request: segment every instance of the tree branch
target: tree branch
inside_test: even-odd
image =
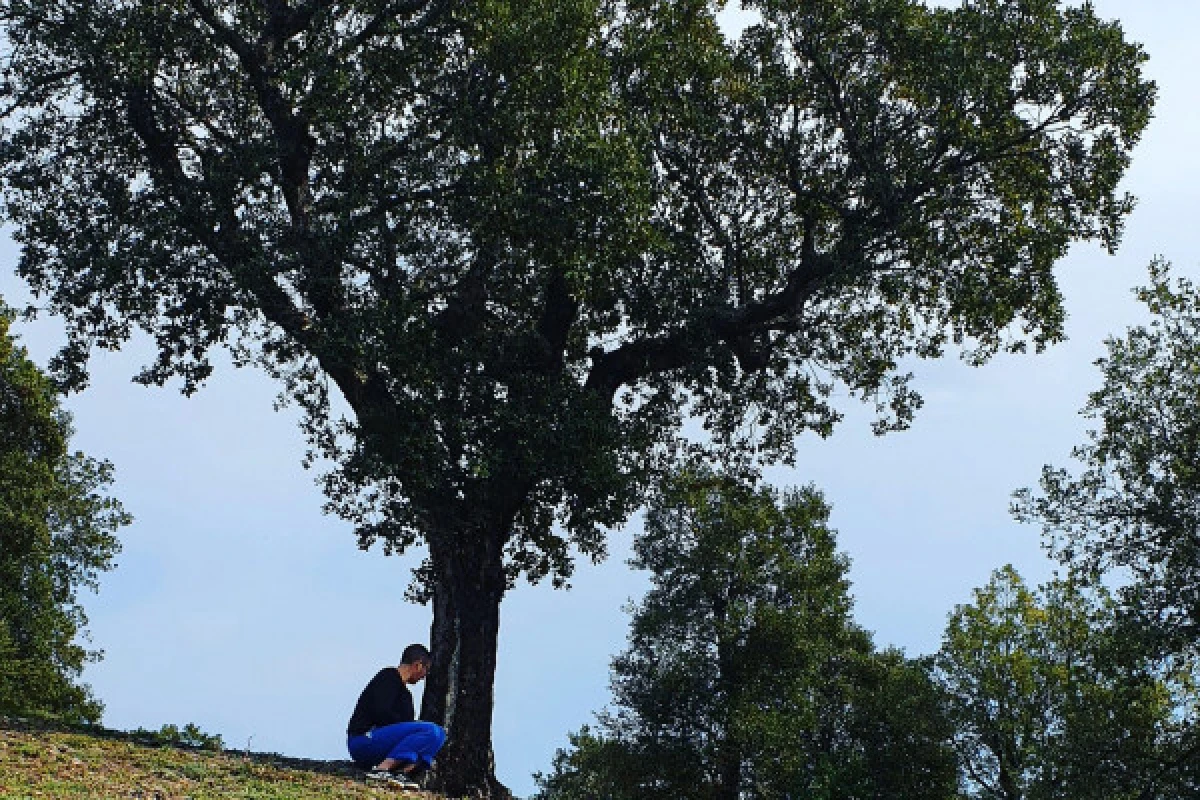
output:
[[[485,243],[477,248],[470,268],[453,286],[448,293],[446,305],[433,319],[433,327],[438,331],[439,339],[447,346],[456,346],[473,335],[483,326],[487,312],[486,304],[488,295],[487,280],[499,257],[493,243]]]
[[[190,222],[190,231],[227,269],[237,284],[254,295],[267,318],[296,340],[308,344],[306,331],[309,323],[306,316],[296,307],[279,286],[256,270],[239,267],[245,259],[244,247],[236,241],[236,217],[230,208],[224,208],[220,224],[216,228],[202,223],[206,216],[195,209],[183,217]],[[156,180],[183,206],[195,206],[199,197],[213,195],[187,176],[179,160],[174,135],[159,123],[153,104],[151,90],[143,86],[129,86],[126,95],[127,110],[131,126],[141,142]]]
[[[218,197],[186,175],[179,160],[174,135],[159,123],[152,100],[152,90],[146,86],[127,86],[126,99],[129,122],[141,142],[155,180],[184,207],[197,206],[199,197],[208,197],[216,207],[219,223],[214,227],[203,223],[212,218],[197,208],[182,217],[190,221],[189,231],[227,271],[237,287],[253,297],[257,308],[267,320],[278,327],[316,359],[322,368],[339,387],[347,401],[360,417],[366,408],[384,406],[388,398],[386,388],[378,377],[368,377],[365,370],[345,359],[342,354],[324,346],[307,315],[301,311],[264,266],[262,259],[239,234],[240,228],[231,197]]]
[[[69,79],[75,77],[82,71],[82,67],[76,66],[71,68],[61,70],[41,75],[35,84],[27,87],[22,91],[14,95],[8,88],[0,92],[0,96],[13,98],[0,112],[0,120],[5,120],[18,111],[39,105],[43,105],[47,97],[55,91],[62,89],[65,82]]]
[[[236,32],[222,21],[215,11],[203,0],[188,0],[189,4],[198,16],[216,35],[219,41],[231,49],[244,64],[255,61],[255,55],[253,46]]]
[[[793,330],[800,310],[834,271],[835,260],[828,255],[811,251],[790,274],[783,289],[758,301],[735,308],[726,306],[695,314],[686,326],[672,333],[635,340],[608,352],[595,355],[585,387],[610,399],[622,386],[630,385],[649,376],[685,366],[714,342],[724,342],[736,351],[745,345],[744,338],[773,330]],[[761,358],[742,362],[744,367],[766,367]]]
[[[537,325],[537,331],[542,340],[547,344],[552,355],[550,366],[560,370],[565,362],[565,353],[571,328],[579,317],[579,302],[571,295],[569,286],[564,273],[560,270],[554,270],[547,284],[542,314]]]
[[[721,246],[725,262],[725,278],[727,285],[734,280],[734,273],[740,271],[740,255],[738,249],[713,208],[705,187],[686,172],[686,161],[665,147],[658,148],[666,172],[685,192],[693,206],[707,223],[714,237]],[[745,300],[740,280],[737,285],[739,301]]]
[[[270,124],[278,153],[279,182],[297,238],[295,243],[306,273],[298,287],[318,315],[327,319],[335,315],[345,302],[338,266],[326,243],[315,241],[310,231],[311,197],[309,172],[316,143],[307,120],[293,109],[274,80],[270,69],[271,53],[259,45],[252,45],[222,21],[205,0],[188,0],[198,16],[211,29],[216,40],[228,47],[236,54],[254,89],[259,106]],[[313,0],[298,8],[292,8],[283,3],[273,3],[272,20],[267,27],[275,32],[264,38],[284,36],[309,22],[324,5],[324,0]]]
[[[198,16],[213,31],[215,39],[229,48],[236,54],[254,89],[259,105],[271,125],[278,149],[281,186],[293,224],[301,231],[308,231],[308,196],[309,168],[315,143],[306,121],[294,112],[285,99],[281,90],[271,80],[266,55],[259,46],[251,44],[221,20],[214,10],[203,0],[187,0]]]
[[[285,0],[271,0],[267,3],[268,21],[259,39],[259,44],[273,51],[288,40],[307,30],[316,14],[333,4],[327,0],[309,0],[295,7],[290,6]]]
[[[356,51],[372,39],[381,34],[388,23],[401,16],[414,14],[424,8],[426,12],[413,28],[417,30],[422,30],[435,22],[444,12],[449,10],[451,3],[447,0],[402,0],[391,3],[369,21],[365,27],[349,41],[345,47],[339,50],[339,55],[344,55]]]

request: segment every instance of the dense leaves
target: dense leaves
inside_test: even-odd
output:
[[[651,572],[652,590],[633,611],[629,648],[613,661],[615,710],[601,715],[599,730],[585,729],[572,737],[570,749],[558,753],[552,774],[539,777],[544,800],[596,798],[818,798],[953,797],[954,763],[944,744],[950,736],[937,694],[924,671],[895,652],[875,653],[868,635],[851,621],[845,558],[836,553],[833,532],[827,527],[828,507],[811,487],[781,494],[727,478],[697,473],[679,475],[651,505],[633,565]]]
[[[84,664],[100,657],[81,643],[87,618],[77,600],[79,589],[96,589],[99,572],[110,569],[117,549],[116,529],[130,521],[118,503],[103,493],[112,480],[112,465],[69,451],[70,422],[50,381],[36,368],[9,334],[9,316],[0,313],[0,714],[47,714],[73,721],[99,721],[102,706],[78,680]]]
[[[997,571],[988,585],[975,591],[974,603],[958,607],[951,617],[936,662],[936,675],[948,698],[964,791],[970,797],[1006,800],[1053,798],[1137,798],[1171,800],[1193,797],[1200,788],[1200,745],[1196,727],[1200,720],[1200,697],[1193,673],[1147,653],[1122,634],[1111,600],[1103,589],[1082,587],[1072,580],[1055,580],[1036,590],[1029,589],[1011,566]]]
[[[586,550],[597,551],[591,524],[618,522],[634,503],[626,485],[689,403],[728,436],[747,412],[767,423],[766,443],[785,454],[799,429],[827,430],[837,415],[822,399],[834,379],[884,400],[900,356],[939,354],[948,339],[972,343],[976,356],[1060,337],[1062,309],[1050,268],[1073,239],[1115,239],[1130,203],[1114,190],[1149,113],[1152,88],[1140,78],[1141,51],[1086,8],[1061,10],[1055,2],[978,2],[953,11],[896,0],[749,3],[763,18],[735,44],[721,37],[708,3],[491,2],[466,6],[438,2],[62,3],[22,1],[3,4],[9,47],[4,89],[14,109],[0,152],[8,212],[23,248],[21,272],[69,325],[71,342],[57,366],[77,386],[90,348],[119,346],[137,326],[156,336],[161,356],[141,377],[156,383],[178,374],[189,392],[209,375],[208,348],[235,338],[244,357],[264,361],[310,409],[317,443],[333,446],[321,372],[333,379],[355,410],[355,441],[333,486],[335,505],[361,522],[364,538],[387,534],[398,546],[473,507],[497,508],[500,476],[520,474],[505,515],[517,568],[565,570],[548,515],[560,502]],[[889,424],[904,424],[916,399],[900,390]],[[356,516],[348,501],[357,486],[379,517]]]
[[[1077,474],[1047,466],[1043,472],[1040,494],[1025,490],[1017,495],[1017,516],[1043,525],[1048,549],[1064,563],[1093,574],[1105,574],[1122,583],[1121,602],[1139,631],[1159,640],[1167,652],[1190,650],[1194,655],[1200,638],[1200,412],[1200,291],[1187,279],[1172,280],[1168,265],[1157,261],[1150,268],[1151,283],[1137,292],[1151,315],[1149,322],[1107,342],[1108,356],[1098,361],[1104,384],[1090,395],[1081,414],[1095,422],[1086,443],[1073,450],[1081,468]]]
[[[5,41],[0,175],[6,215],[23,250],[19,268],[44,306],[66,319],[69,341],[54,367],[67,386],[83,386],[90,350],[119,347],[140,328],[160,350],[138,379],[195,389],[210,375],[209,350],[222,346],[280,378],[284,396],[302,405],[313,451],[331,456],[330,507],[355,523],[361,544],[401,550],[424,538],[431,558],[413,589],[435,606],[429,715],[451,724],[444,766],[469,749],[472,791],[489,768],[488,733],[499,601],[516,577],[568,579],[574,551],[601,558],[606,527],[624,522],[672,455],[684,418],[699,415],[718,444],[768,460],[791,458],[797,433],[829,433],[840,414],[828,399],[837,385],[878,405],[878,430],[904,426],[920,403],[897,364],[961,346],[972,360],[1061,338],[1063,311],[1052,268],[1071,242],[1097,239],[1113,247],[1131,203],[1116,187],[1151,110],[1154,87],[1141,77],[1142,51],[1089,7],[1065,8],[1053,0],[985,0],[934,10],[912,0],[760,0],[742,4],[761,19],[733,42],[714,23],[715,0],[608,0],[166,0],[0,0]],[[349,403],[350,420],[331,413],[331,391]]]

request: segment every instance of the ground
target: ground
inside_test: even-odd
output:
[[[231,750],[219,751],[156,744],[146,737],[99,728],[71,729],[44,723],[0,717],[0,798],[128,798],[132,800],[213,800],[228,798],[253,798],[257,800],[307,800],[311,798],[393,798],[399,800],[440,800],[440,796],[423,792],[406,792],[365,785],[362,771],[345,761],[315,761]]]

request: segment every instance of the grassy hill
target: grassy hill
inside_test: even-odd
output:
[[[0,718],[0,798],[125,798],[131,800],[215,800],[219,798],[253,798],[257,800],[302,800],[309,798],[402,798],[406,800],[437,800],[440,796],[423,792],[407,792],[365,785],[361,772],[348,762],[329,762],[287,758],[279,755],[207,750],[158,744],[150,737],[95,728],[70,730],[28,721]]]

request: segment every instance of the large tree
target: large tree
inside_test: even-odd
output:
[[[99,652],[86,648],[86,617],[77,597],[80,589],[96,589],[99,572],[111,569],[119,544],[114,533],[130,520],[118,502],[106,495],[113,466],[70,450],[71,422],[51,381],[33,364],[8,331],[12,315],[0,305],[0,714],[49,715],[72,722],[99,722],[102,705],[79,680],[84,664],[99,659]]]
[[[633,566],[650,571],[651,590],[633,609],[628,649],[613,661],[614,708],[599,716],[600,727],[573,735],[570,749],[557,753],[552,774],[540,777],[542,800],[783,800],[787,798],[953,798],[956,793],[955,762],[948,745],[951,729],[936,689],[923,669],[894,651],[876,652],[869,635],[852,621],[846,558],[836,551],[835,534],[828,526],[829,507],[813,487],[783,492],[701,470],[680,473],[650,502],[644,533],[635,540]]]
[[[361,542],[400,551],[421,540],[430,548],[415,594],[433,603],[433,668],[422,713],[451,732],[438,772],[449,792],[502,793],[492,774],[490,735],[499,602],[515,578],[566,580],[576,551],[602,557],[605,527],[623,522],[665,460],[684,418],[698,415],[725,444],[759,447],[763,459],[788,458],[801,430],[828,432],[838,416],[827,400],[837,384],[880,406],[879,429],[905,424],[919,402],[896,369],[905,356],[937,357],[951,341],[979,363],[1001,348],[1040,347],[1061,337],[1063,310],[1052,268],[1071,242],[1098,238],[1112,248],[1132,203],[1116,187],[1151,110],[1153,87],[1141,77],[1142,50],[1087,8],[1062,8],[1053,0],[986,0],[935,10],[913,0],[775,0],[742,4],[760,19],[733,42],[719,31],[716,0],[96,0],[4,0],[6,121],[0,151],[6,214],[22,247],[20,270],[43,303],[66,320],[70,342],[56,363],[62,380],[81,387],[89,350],[118,347],[138,328],[160,345],[140,380],[161,384],[176,376],[190,392],[210,375],[208,352],[223,345],[269,371],[307,412],[306,433],[337,465],[327,478],[331,507],[355,522]],[[330,391],[346,399],[350,420],[330,414]]]

